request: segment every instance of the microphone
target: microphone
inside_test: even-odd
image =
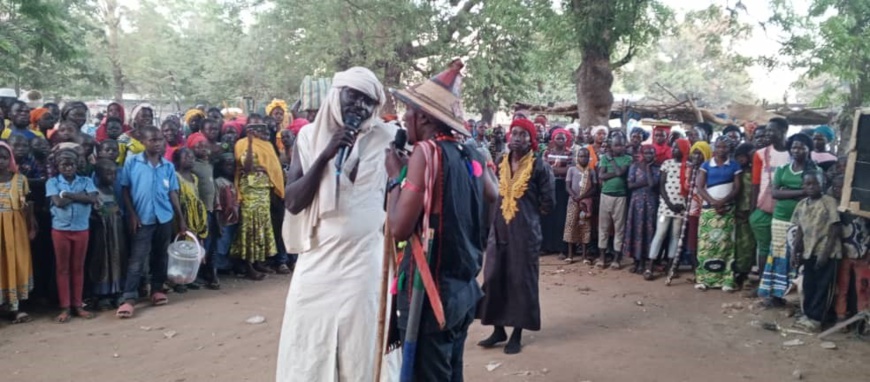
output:
[[[406,130],[400,128],[396,132],[395,137],[393,143],[395,149],[401,151],[406,151],[405,148],[407,144],[408,138]]]
[[[336,174],[339,175],[342,173],[342,166],[348,154],[349,156],[348,147],[343,145],[339,149],[337,156],[335,160]],[[346,117],[344,122],[346,128],[350,129],[355,136],[358,131],[362,122],[358,116],[351,114]]]

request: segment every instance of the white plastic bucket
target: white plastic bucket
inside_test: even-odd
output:
[[[193,233],[188,231],[183,234],[192,240],[178,240],[183,237],[181,234],[177,235],[173,243],[168,246],[168,259],[167,276],[168,280],[176,284],[182,285],[192,283],[196,279],[199,267],[205,254],[204,249],[200,243],[199,239]]]

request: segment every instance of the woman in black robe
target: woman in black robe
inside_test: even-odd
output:
[[[494,332],[488,339],[481,341],[478,345],[484,347],[492,347],[501,342],[508,340],[504,350],[506,354],[520,353],[522,329],[540,330],[540,309],[538,289],[539,265],[539,254],[542,242],[541,216],[550,212],[554,204],[554,180],[551,172],[543,160],[535,156],[531,148],[536,147],[535,128],[531,121],[520,119],[513,122],[511,128],[510,146],[511,152],[500,163],[498,210],[488,238],[484,269],[483,298],[478,306],[477,315],[483,325],[495,325]],[[505,330],[506,325],[514,328],[509,341]]]

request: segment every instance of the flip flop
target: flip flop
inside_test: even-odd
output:
[[[72,316],[70,309],[64,309],[55,319],[56,322],[61,324],[66,323],[67,323],[71,320]]]
[[[79,308],[75,308],[73,312],[74,312],[75,316],[85,319],[90,320],[88,319],[92,319],[96,316],[94,314],[86,310],[82,307],[77,307]]]
[[[153,306],[160,306],[165,305],[169,302],[168,298],[165,293],[160,292],[156,292],[158,293],[153,293],[151,296],[151,302]]]
[[[645,270],[643,273],[643,278],[647,281],[652,281],[653,279],[653,274],[651,270]]]
[[[135,309],[133,305],[129,303],[125,302],[120,306],[116,312],[116,317],[120,318],[121,319],[125,319],[133,317],[134,311]]]

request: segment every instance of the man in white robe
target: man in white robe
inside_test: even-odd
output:
[[[383,252],[384,199],[387,177],[384,151],[394,139],[396,127],[379,122],[378,116],[385,99],[383,87],[371,70],[357,67],[335,74],[331,87],[314,121],[300,130],[287,180],[285,204],[289,212],[283,230],[288,252],[299,254],[287,298],[279,349],[276,382],[296,381],[370,381],[374,379],[375,356],[378,348],[377,322]],[[336,203],[335,161],[340,147],[346,147],[349,154],[343,165],[339,183],[340,197]],[[346,126],[354,126],[354,121],[361,121],[356,132]]]

